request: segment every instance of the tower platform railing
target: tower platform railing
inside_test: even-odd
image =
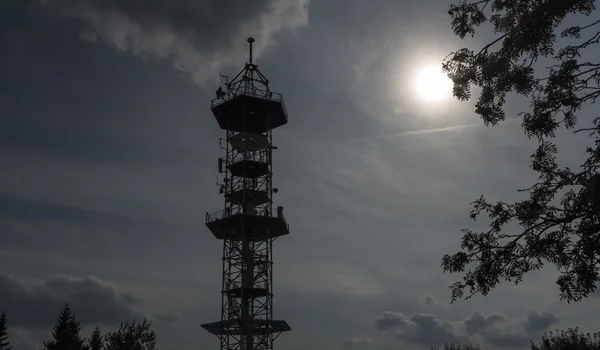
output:
[[[207,212],[206,215],[206,223],[207,223],[219,220],[224,219],[232,215],[230,214],[229,214],[227,210],[222,209],[222,210],[217,211],[212,213]]]
[[[211,102],[211,107],[213,108],[226,102],[238,96],[245,96],[263,99],[264,100],[277,102],[281,103],[286,115],[287,115],[287,111],[285,105],[282,94],[263,89],[252,87],[241,86],[225,91],[222,97],[214,98]]]
[[[289,227],[288,223],[283,214],[282,210],[278,211],[276,216],[271,215],[257,214],[256,215],[252,214],[234,213],[232,214],[230,210],[222,209],[215,212],[210,213],[206,212],[205,223],[209,223],[220,220],[226,219],[233,216],[245,215],[250,216],[261,216],[268,217],[277,218],[281,219],[284,223],[286,227]]]

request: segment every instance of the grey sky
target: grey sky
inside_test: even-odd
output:
[[[533,274],[519,287],[502,285],[487,296],[449,306],[449,285],[456,277],[441,274],[440,257],[458,248],[461,228],[486,225],[468,220],[469,202],[483,193],[494,199],[512,200],[536,177],[528,168],[529,154],[536,145],[527,139],[514,119],[496,128],[485,128],[472,111],[473,102],[460,103],[450,98],[438,104],[423,101],[414,93],[414,73],[424,65],[438,64],[452,49],[479,43],[473,39],[461,42],[451,34],[446,1],[338,0],[174,1],[92,0],[2,0],[0,6],[0,311],[7,310],[15,349],[37,349],[47,337],[63,302],[71,302],[87,333],[97,324],[110,331],[121,319],[144,316],[154,321],[161,349],[217,348],[217,338],[204,332],[199,324],[219,319],[221,246],[204,226],[204,212],[220,210],[223,203],[215,183],[220,131],[208,107],[222,72],[235,75],[246,60],[246,36],[257,38],[257,62],[274,90],[283,93],[291,122],[274,133],[277,204],[284,205],[292,234],[275,242],[275,316],[287,320],[294,330],[278,338],[277,349],[419,349],[449,341],[476,341],[487,349],[521,349],[546,330],[579,325],[584,331],[597,330],[599,300],[595,297],[575,306],[560,303],[552,269]],[[564,163],[578,165],[583,145],[580,138],[563,133],[560,144]],[[513,117],[527,106],[516,100],[508,110]]]

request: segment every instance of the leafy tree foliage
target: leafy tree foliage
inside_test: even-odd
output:
[[[549,332],[544,334],[541,341],[537,344],[532,342],[530,349],[533,350],[566,350],[570,349],[585,350],[600,350],[600,333],[586,334],[579,333],[578,328],[571,328],[566,331],[556,331],[556,333]]]
[[[154,332],[151,328],[151,323],[145,320],[141,323],[137,323],[135,320],[132,322],[122,322],[117,330],[108,334],[107,333],[105,350],[156,350],[156,337]]]
[[[600,95],[600,62],[583,58],[596,48],[600,40],[600,20],[592,20],[588,17],[595,9],[595,0],[458,0],[450,9],[454,33],[460,37],[473,36],[480,25],[490,22],[498,37],[477,51],[464,48],[450,54],[443,63],[443,69],[454,82],[454,95],[461,100],[470,99],[473,85],[481,89],[475,109],[486,125],[497,125],[506,119],[504,108],[507,96],[510,92],[526,96],[531,102],[531,110],[520,114],[525,134],[538,141],[538,147],[531,157],[531,168],[539,174],[538,181],[527,189],[529,199],[512,203],[487,201],[483,196],[474,202],[470,217],[475,219],[484,213],[490,220],[489,229],[479,232],[465,228],[460,251],[442,258],[444,272],[465,273],[463,280],[452,284],[452,302],[480,293],[484,296],[502,280],[519,283],[525,274],[549,264],[556,266],[560,272],[557,282],[562,300],[579,301],[593,293],[599,279],[600,239],[600,118],[578,121],[582,108],[593,104]],[[553,142],[560,127],[589,136],[585,162],[577,170],[559,165],[557,147]],[[579,25],[565,26],[563,22],[568,16],[577,18]],[[508,223],[517,223],[520,230],[509,230]],[[551,62],[548,68],[534,68],[546,64]]]
[[[104,343],[103,339],[101,335],[100,328],[97,326],[94,330],[90,338],[88,345],[89,350],[102,350],[104,347]]]
[[[69,305],[66,304],[58,317],[57,322],[53,330],[53,340],[44,342],[44,346],[45,350],[86,350],[88,349],[83,338],[80,335],[81,328],[79,322],[75,321],[75,316],[72,312]]]
[[[0,350],[11,350],[10,344],[8,340],[7,325],[7,318],[5,313],[3,312],[0,316]]]
[[[600,334],[599,332],[591,334],[589,333],[586,334],[580,333],[578,328],[570,328],[566,331],[546,332],[540,341],[536,343],[532,341],[530,346],[530,350],[600,350]],[[442,349],[431,347],[431,350],[482,350],[479,345],[473,344],[466,344],[462,345],[458,344],[446,343]]]

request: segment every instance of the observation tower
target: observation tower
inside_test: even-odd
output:
[[[231,82],[225,75],[225,89],[219,87],[211,104],[211,109],[221,129],[226,131],[226,139],[220,139],[221,149],[225,150],[225,157],[218,159],[219,192],[224,195],[224,210],[206,214],[206,225],[215,237],[223,242],[222,307],[220,321],[201,325],[204,329],[220,338],[222,350],[271,350],[275,339],[283,332],[292,330],[286,321],[273,319],[272,267],[273,263],[272,246],[275,238],[289,234],[289,227],[283,215],[283,206],[273,211],[273,194],[279,191],[272,185],[272,153],[277,149],[272,142],[272,130],[287,123],[287,113],[282,95],[271,91],[269,87],[269,82],[253,62],[252,46],[255,39],[249,37],[249,60]]]

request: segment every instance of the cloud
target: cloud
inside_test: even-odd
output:
[[[175,322],[180,321],[182,317],[181,313],[169,311],[171,312],[165,312],[157,315],[156,318],[158,321],[169,322]]]
[[[446,342],[463,343],[465,339],[459,335],[459,331],[452,322],[441,320],[434,316],[429,314],[415,313],[408,318],[401,313],[387,311],[375,320],[375,326],[378,331],[391,333],[399,339],[415,345],[428,346],[438,346],[442,345]]]
[[[358,350],[367,349],[372,342],[371,339],[367,338],[357,337],[352,337],[345,340],[342,345],[343,349],[352,350]]]
[[[496,313],[485,315],[477,311],[472,313],[469,317],[462,321],[466,331],[469,335],[484,339],[485,342],[495,346],[516,348],[528,345],[531,338],[518,323],[513,322],[503,315]]]
[[[108,271],[119,272],[138,269],[137,277],[144,275],[144,271],[153,271],[149,274],[154,276],[168,258],[155,249],[158,246],[180,252],[181,257],[193,255],[183,252],[193,231],[185,226],[183,218],[178,222],[171,223],[164,221],[171,218],[158,208],[159,216],[139,211],[145,201],[131,192],[134,185],[130,185],[122,203],[137,201],[140,205],[130,205],[135,212],[126,213],[127,209],[117,205],[103,205],[102,200],[67,203],[68,199],[52,198],[52,195],[45,196],[33,184],[22,197],[11,195],[0,188],[0,235],[2,258],[9,254],[15,254],[20,260],[25,262],[35,259],[47,258],[48,263],[34,269],[42,272],[42,276],[60,271],[76,275],[88,274],[91,267],[97,273],[104,274]],[[63,186],[53,181],[53,188],[64,198],[77,191],[74,187]],[[105,193],[110,193],[111,181],[105,176],[92,191],[101,191],[101,187],[106,189]],[[15,267],[22,266],[21,270],[0,270],[0,274],[8,273],[20,275],[33,264],[21,265],[14,263]],[[165,241],[165,232],[177,233],[180,239]],[[80,184],[87,182],[84,177],[85,170],[78,173]],[[132,250],[144,252],[143,256],[137,256],[132,260]],[[53,263],[68,264],[65,266],[52,266]],[[174,267],[172,263],[165,268],[170,271]],[[138,182],[140,192],[144,191],[143,185]],[[169,186],[157,187],[164,192]],[[31,198],[44,196],[44,200],[38,200]],[[48,177],[52,171],[48,169],[45,173]],[[172,244],[178,246],[166,248]],[[149,265],[158,265],[148,269]],[[108,259],[112,264],[105,264]],[[185,210],[188,205],[182,204]],[[182,202],[185,197],[180,196]]]
[[[463,321],[464,326],[465,326],[468,333],[473,334],[481,331],[498,323],[506,322],[508,320],[502,315],[498,314],[494,314],[484,315],[479,312],[473,312],[468,318]]]
[[[77,277],[65,275],[55,275],[44,281],[33,283],[26,283],[9,276],[0,276],[0,309],[6,312],[12,325],[33,329],[49,328],[53,325],[56,317],[65,303],[69,303],[82,325],[91,324],[106,324],[113,325],[125,320],[143,316],[136,311],[136,306],[143,304],[143,300],[133,293],[123,291],[107,282],[91,276],[83,277]]]
[[[438,133],[447,131],[451,131],[463,129],[476,127],[480,127],[485,126],[481,123],[472,123],[468,124],[464,124],[444,127],[434,128],[406,131],[389,135],[384,135],[380,137],[396,137],[410,135],[420,135],[434,133]]]
[[[380,332],[393,335],[397,339],[416,346],[441,346],[445,343],[485,343],[493,346],[515,348],[526,346],[539,332],[547,329],[558,320],[557,316],[551,313],[532,310],[527,315],[524,322],[510,319],[503,315],[495,313],[485,315],[479,312],[474,312],[468,317],[461,321],[454,321],[441,319],[431,314],[415,313],[408,317],[401,313],[390,311],[385,312],[375,320],[375,328]]]
[[[191,75],[194,81],[201,84],[213,73],[224,66],[238,61],[240,55],[246,55],[246,46],[245,37],[253,36],[257,39],[255,51],[258,56],[269,44],[274,43],[274,37],[278,32],[297,29],[308,24],[308,0],[260,0],[249,2],[241,2],[233,0],[219,1],[200,0],[196,1],[182,0],[165,1],[155,0],[141,2],[133,0],[41,0],[43,5],[57,10],[66,16],[84,21],[88,26],[83,32],[83,37],[94,41],[99,38],[117,50],[131,53],[137,56],[171,60],[176,68]]]
[[[431,306],[435,304],[436,303],[436,299],[431,295],[429,294],[427,294],[420,297],[420,301],[423,305],[427,306]]]
[[[532,310],[528,312],[528,313],[524,322],[524,327],[528,334],[535,334],[546,330],[559,321],[558,317],[551,313]]]
[[[4,192],[0,192],[0,219],[13,219],[25,222],[40,221],[46,222],[59,221],[68,221],[74,223],[97,227],[107,230],[113,230],[117,227],[126,230],[132,229],[137,223],[135,220],[124,215],[105,212],[67,205],[63,203],[57,203],[49,201],[34,200],[12,196]]]
[[[98,210],[51,201],[41,201],[11,196],[0,192],[0,239],[3,243],[1,250],[6,251],[21,249],[37,253],[51,253],[62,259],[77,257],[82,258],[94,256],[113,257],[120,252],[126,253],[131,250],[131,245],[122,244],[124,239],[139,240],[142,234],[139,225],[146,225],[144,231],[148,230],[151,225],[125,215],[111,213],[103,210]]]

